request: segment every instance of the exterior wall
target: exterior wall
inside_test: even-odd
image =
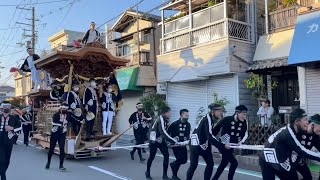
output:
[[[84,35],[84,33],[83,32],[79,32],[66,30],[63,30],[58,33],[50,37],[48,41],[51,43],[51,49],[57,48],[58,47],[62,45],[66,46],[67,45],[73,42],[73,40],[77,40],[82,38]]]
[[[15,95],[18,96],[24,96],[31,91],[32,87],[31,78],[31,74],[27,74],[26,76],[17,75],[15,81],[16,79]]]
[[[124,104],[119,112],[119,116],[118,114],[116,121],[117,125],[117,131],[120,133],[127,129],[129,127],[129,123],[128,120],[131,114],[136,111],[136,103],[140,101],[141,96],[143,95],[141,91],[124,91],[122,93]],[[133,135],[133,131],[131,128],[130,130],[126,132],[126,134],[131,135]]]
[[[255,51],[255,45],[253,44],[235,41],[230,40],[229,42],[230,50],[230,68],[232,73],[233,71],[236,75],[235,78],[236,84],[237,82],[236,88],[238,92],[237,93],[237,105],[242,104],[248,107],[248,114],[251,115],[255,115],[258,109],[258,105],[257,101],[252,95],[252,91],[248,89],[247,88],[244,82],[244,80],[248,79],[250,75],[250,74],[246,72],[253,60],[253,58]]]
[[[230,68],[228,62],[228,56],[229,48],[228,41],[222,41],[220,42],[210,43],[197,46],[164,54],[157,57],[158,78],[158,82],[162,82],[169,81],[179,69],[183,66],[193,67],[196,72],[203,76],[207,76],[219,74],[224,74],[230,72]]]
[[[62,45],[67,45],[68,41],[67,35],[65,35],[57,39],[52,42],[51,43],[51,49],[57,48],[58,47]]]
[[[246,106],[248,109],[248,115],[256,115],[257,112],[259,107],[258,100],[252,96],[252,91],[247,88],[244,82],[244,80],[249,78],[250,75],[248,73],[242,72],[244,73],[238,73],[237,77],[238,81],[238,104],[242,104]]]
[[[229,43],[230,51],[230,71],[238,73],[239,72],[241,73],[246,71],[249,67],[250,63],[252,63],[253,58],[255,51],[255,45],[253,44],[235,41],[230,40]]]
[[[121,32],[121,36],[125,36],[129,34],[137,32],[137,21],[133,21],[135,22],[129,23],[129,25],[123,30],[125,31]],[[143,29],[145,28],[152,27],[152,23],[149,21],[143,20],[139,20],[139,29]]]

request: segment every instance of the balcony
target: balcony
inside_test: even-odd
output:
[[[224,2],[223,2],[208,8],[195,12],[190,15],[185,16],[173,21],[168,22],[163,24],[163,37],[161,40],[161,54],[163,54],[185,48],[209,42],[213,42],[218,41],[224,39],[233,39],[246,42],[252,43],[254,38],[253,37],[253,26],[248,22],[252,22],[249,18],[249,13],[251,9],[251,4],[247,4],[245,11],[238,11],[235,13],[229,13],[228,18],[227,17],[227,7]],[[193,26],[190,29],[190,23]],[[188,19],[191,17],[191,20]]]
[[[285,8],[281,9],[282,8],[281,3],[277,6],[278,10],[273,11],[269,13],[269,31],[271,32],[275,32],[288,29],[294,28],[297,19],[298,13],[298,9],[300,9],[302,7],[307,8],[305,7],[310,7],[315,4],[320,2],[319,0],[297,0],[297,5],[293,5],[290,7]]]
[[[150,53],[148,52],[142,52],[138,53],[134,53],[127,55],[119,56],[120,58],[132,60],[127,64],[127,66],[142,65],[152,66],[153,64],[151,60],[150,59]],[[140,56],[140,61],[139,58],[139,54]]]
[[[293,28],[295,25],[298,13],[297,8],[293,6],[293,7],[286,8],[281,10],[277,10],[273,12],[269,13],[269,23],[270,21],[269,27],[269,31],[274,32],[281,30]]]

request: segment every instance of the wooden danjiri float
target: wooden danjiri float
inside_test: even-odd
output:
[[[110,75],[114,75],[114,70],[119,67],[123,66],[130,61],[112,56],[110,52],[97,42],[83,47],[67,51],[55,51],[40,59],[35,62],[36,66],[51,77],[59,82],[65,82],[65,92],[71,91],[71,85],[74,80],[78,81],[80,85],[80,91],[79,95],[82,100],[84,89],[89,86],[88,82],[90,78],[96,79],[100,85],[109,81]],[[114,123],[112,128],[113,134],[112,136],[102,136],[102,126],[101,103],[99,103],[98,113],[95,122],[94,129],[96,133],[94,139],[86,139],[84,133],[85,123],[81,125],[80,133],[76,136],[73,134],[71,126],[68,126],[67,137],[65,149],[67,157],[81,158],[98,157],[106,155],[106,151],[102,151],[99,147],[110,147],[113,142],[122,134],[115,132],[116,128]],[[60,104],[58,101],[51,101],[48,90],[38,90],[40,91],[30,93],[29,96],[33,101],[34,109],[36,114],[35,117],[33,141],[44,148],[49,148],[50,140],[50,133],[52,125],[52,115],[57,112],[58,112]],[[97,93],[100,102],[100,97],[103,94],[101,85]],[[59,153],[58,148],[56,148],[56,153]],[[115,122],[117,117],[116,116],[113,122]]]

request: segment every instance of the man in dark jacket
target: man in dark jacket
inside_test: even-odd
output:
[[[188,144],[190,137],[191,126],[189,122],[188,123],[189,116],[189,112],[187,109],[183,109],[181,110],[180,111],[180,119],[177,120],[170,125],[168,131],[169,135],[174,138],[179,142],[181,143],[181,146],[172,147],[176,160],[171,163],[170,164],[173,173],[172,180],[180,180],[180,179],[177,175],[179,169],[181,165],[186,163],[188,158],[186,145]]]
[[[297,134],[297,138],[301,144],[302,145],[307,149],[310,150],[314,147],[319,151],[320,151],[320,139],[319,134],[320,136],[320,116],[318,113],[310,118],[308,128],[306,132],[304,133],[299,133]],[[299,161],[297,161],[298,165],[297,166],[297,171],[303,176],[303,180],[312,180],[312,176],[310,170],[306,161],[306,158],[302,157],[299,157]]]
[[[235,108],[235,115],[226,117],[221,120],[214,126],[213,131],[213,135],[216,136],[221,130],[221,137],[218,139],[224,144],[232,143],[235,144],[240,144],[245,142],[248,136],[248,123],[246,119],[246,115],[248,110],[246,106],[242,105],[240,105]],[[231,149],[229,150],[225,150],[224,153],[222,151],[222,160],[212,180],[218,180],[229,162],[231,164],[229,169],[228,180],[232,180],[236,170],[238,163],[236,159],[233,154],[233,150]]]
[[[163,166],[163,180],[170,180],[170,179],[167,175],[167,171],[169,163],[169,154],[167,144],[167,142],[171,144],[176,144],[177,140],[173,138],[168,134],[167,130],[169,126],[169,120],[171,115],[170,113],[171,109],[167,106],[162,108],[162,113],[156,121],[152,127],[150,134],[150,143],[149,141],[150,155],[147,164],[147,170],[145,173],[147,179],[152,179],[150,175],[150,169],[153,161],[156,155],[157,149],[159,149],[164,157]]]
[[[282,180],[298,180],[297,169],[296,165],[298,161],[298,157],[304,157],[320,161],[320,153],[316,153],[307,149],[301,144],[297,138],[297,134],[301,133],[305,133],[308,127],[308,120],[304,110],[300,109],[295,109],[291,114],[290,124],[282,128],[281,128],[269,137],[264,149],[262,153],[260,153],[259,162],[262,172],[263,180],[274,180],[276,175]]]
[[[21,124],[18,118],[10,114],[11,105],[7,103],[2,103],[0,107],[3,111],[3,112],[0,116],[0,172],[1,180],[6,180],[6,172],[9,166],[10,162],[11,154],[13,146],[14,140],[13,138],[17,132],[21,130]]]
[[[144,144],[145,140],[146,134],[147,133],[145,129],[146,129],[149,122],[150,121],[152,120],[151,116],[147,113],[143,111],[143,104],[139,102],[139,103],[136,104],[137,111],[132,114],[129,119],[129,122],[132,127],[133,125],[133,129],[136,142],[136,145],[139,145]],[[142,162],[146,160],[142,157],[141,151],[141,149],[139,146],[138,148],[134,147],[132,151],[130,153],[131,159],[134,160],[134,154],[137,149],[138,153],[141,163]]]
[[[34,63],[37,60],[41,58],[36,54],[35,54],[33,49],[32,48],[28,48],[27,51],[29,55],[25,60],[23,64],[20,69],[21,71],[26,72],[31,72],[31,76],[33,83],[34,81],[34,86],[33,88],[34,90],[37,89],[41,82],[40,81],[40,75],[38,69]]]
[[[21,119],[22,126],[24,137],[24,143],[27,147],[29,144],[30,131],[32,130],[32,117],[31,113],[29,113],[25,108],[21,111],[23,111],[23,115],[20,116],[20,121]]]
[[[50,168],[51,160],[53,153],[54,155],[54,150],[56,146],[56,142],[57,143],[59,144],[59,148],[60,164],[59,168],[62,172],[66,170],[63,165],[65,156],[65,144],[66,136],[68,121],[70,118],[68,114],[68,108],[67,104],[61,104],[59,112],[55,113],[52,118],[52,126],[50,140],[50,145],[48,155],[48,160],[46,165],[45,168],[48,169]]]
[[[211,146],[214,145],[222,154],[226,149],[230,149],[230,145],[225,143],[225,145],[220,142],[216,138],[212,133],[212,128],[216,122],[222,118],[222,112],[223,108],[219,105],[213,103],[209,105],[210,113],[209,113],[199,121],[191,135],[190,143],[190,166],[187,172],[187,180],[191,180],[198,165],[199,156],[202,156],[206,163],[206,168],[204,174],[204,180],[208,180],[211,178],[214,164],[211,150]]]

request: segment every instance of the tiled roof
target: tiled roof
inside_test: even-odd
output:
[[[279,67],[288,66],[288,58],[286,57],[282,58],[276,59],[265,60],[262,60],[254,61],[252,65],[250,66],[248,70],[250,71],[252,70],[256,70],[267,69]]]

